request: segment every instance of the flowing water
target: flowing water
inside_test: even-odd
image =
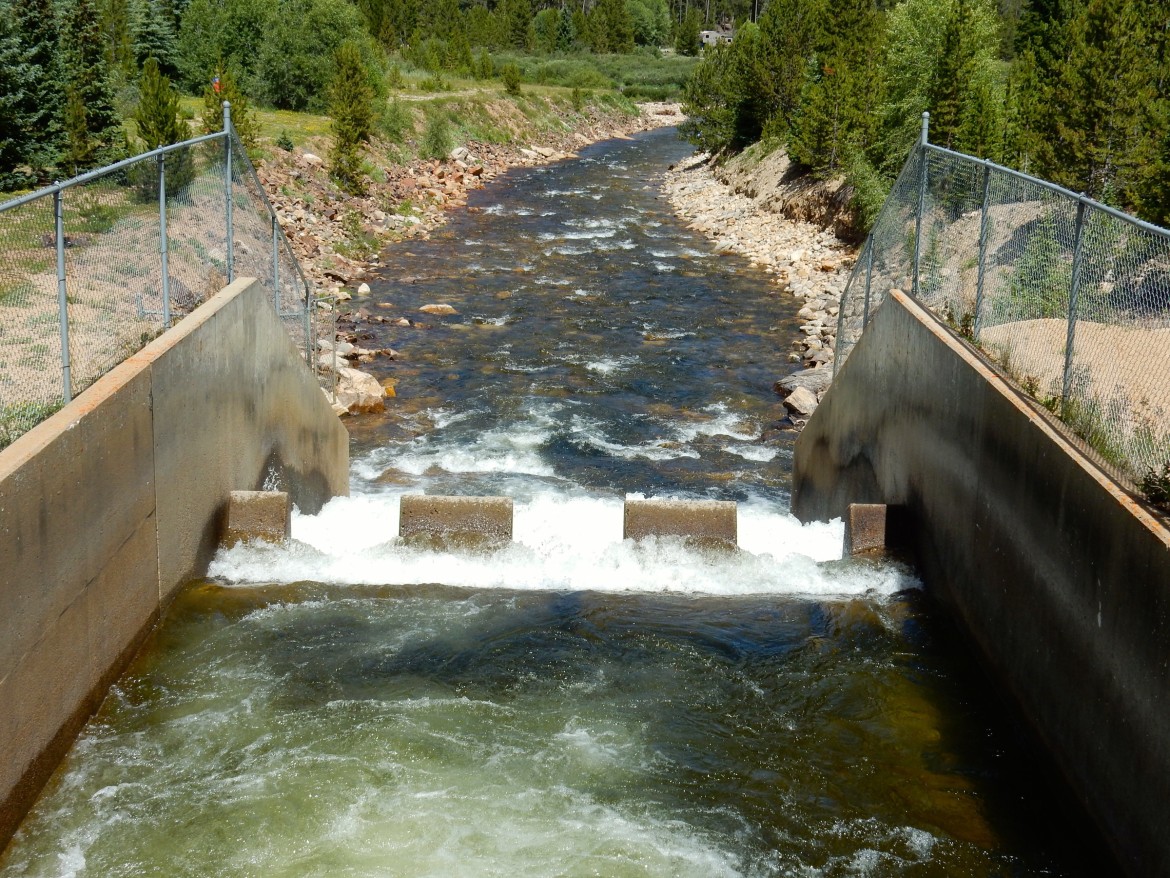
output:
[[[317,516],[295,515],[291,547],[243,546],[219,553],[209,581],[192,585],[77,743],[0,865],[0,875],[309,876],[1020,876],[1101,874],[1017,741],[911,573],[895,564],[840,560],[841,524],[800,525],[787,512],[792,436],[783,430],[770,384],[783,372],[797,306],[737,257],[719,256],[673,218],[654,186],[665,165],[688,154],[668,131],[588,148],[578,160],[513,173],[486,188],[432,240],[399,245],[364,306],[370,313],[421,318],[417,327],[364,326],[366,347],[393,345],[403,357],[370,368],[397,388],[388,413],[352,419],[353,497],[334,500]],[[502,551],[430,548],[397,542],[397,497],[416,492],[508,495],[516,500],[515,543]],[[631,495],[739,500],[740,553],[710,553],[670,540],[622,543],[622,499]],[[451,303],[459,315],[429,318],[416,310],[425,303]]]

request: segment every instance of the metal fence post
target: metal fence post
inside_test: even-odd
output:
[[[158,157],[158,175],[159,197],[160,227],[161,292],[163,313],[162,317],[164,328],[171,328],[171,310],[168,259],[168,241],[166,203],[165,155],[161,154]]]
[[[65,404],[72,400],[71,385],[71,366],[68,324],[68,305],[65,266],[65,246],[62,190],[58,189],[54,193],[55,221],[55,241],[57,264],[59,319],[63,380],[63,397]]]
[[[919,193],[916,217],[912,293],[916,300],[919,296],[921,245],[923,219],[928,181],[927,176],[927,146],[929,135],[929,112],[923,112],[922,117],[921,133],[919,142],[920,160]]]
[[[274,293],[274,307],[279,317],[280,314],[280,291],[279,268],[279,229],[275,212],[271,216],[272,250],[273,285]]]
[[[873,238],[871,234],[868,243],[867,264],[863,311],[863,331],[868,325],[871,301],[871,286],[873,267],[874,253]]]
[[[227,279],[229,284],[234,281],[234,238],[233,215],[232,178],[232,151],[230,102],[223,101],[223,131],[225,155],[225,190],[226,212],[226,261]]]
[[[988,243],[991,166],[990,162],[984,162],[983,196],[979,240],[977,283],[973,322],[973,338],[977,343],[982,325],[982,313],[986,267],[986,259]]]
[[[1068,402],[1071,389],[1071,376],[1075,337],[1077,307],[1079,288],[1081,279],[1084,230],[1086,209],[1083,193],[1078,201],[1072,273],[1070,288],[1069,309],[1062,388],[1062,412]]]

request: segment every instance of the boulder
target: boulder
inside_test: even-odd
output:
[[[832,367],[821,367],[798,371],[777,382],[773,387],[778,394],[789,394],[800,388],[808,389],[815,394],[822,392],[828,388],[832,381]]]
[[[357,290],[358,294],[367,294],[371,292],[371,288],[368,284],[363,282],[359,286]]]
[[[338,367],[336,402],[351,413],[381,412],[385,410],[384,389],[373,375],[348,367]]]
[[[302,157],[303,161],[307,164],[315,167],[323,165],[323,160],[318,156],[310,152],[305,152]]]
[[[418,311],[437,316],[444,315],[454,315],[458,313],[457,310],[448,304],[442,303],[434,303],[421,306]]]
[[[784,399],[784,406],[797,414],[807,416],[811,415],[817,407],[817,401],[816,394],[807,388],[799,387]]]

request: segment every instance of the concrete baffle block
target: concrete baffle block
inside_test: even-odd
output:
[[[638,539],[649,536],[677,536],[704,543],[737,548],[737,503],[727,501],[648,500],[625,500],[623,538]]]
[[[287,542],[291,532],[291,504],[289,494],[285,492],[265,491],[232,491],[230,495],[227,524],[222,544],[229,547],[239,542],[255,540],[278,544]]]
[[[399,537],[451,538],[507,542],[513,538],[513,504],[510,498],[498,497],[416,495],[402,495],[400,502]]]
[[[887,506],[883,504],[855,504],[849,504],[845,517],[844,546],[844,556],[848,556],[885,551],[887,547]]]

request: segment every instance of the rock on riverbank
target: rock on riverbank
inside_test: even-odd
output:
[[[682,118],[677,104],[650,103],[640,105],[636,117],[611,109],[588,107],[581,112],[561,111],[564,131],[529,133],[531,138],[506,145],[470,141],[458,146],[443,160],[417,159],[404,164],[377,160],[378,148],[368,154],[374,174],[364,197],[346,195],[330,180],[326,161],[314,152],[277,150],[257,167],[258,174],[296,256],[310,281],[324,294],[336,294],[380,266],[378,255],[385,246],[405,238],[425,237],[446,220],[447,210],[465,204],[468,192],[512,167],[543,164],[570,157],[582,146],[652,128],[678,124]]]
[[[787,160],[782,153],[767,157],[750,168],[739,166],[729,170],[716,168],[707,155],[701,154],[669,170],[665,183],[666,194],[675,211],[689,222],[689,226],[714,240],[717,252],[737,252],[773,276],[780,292],[796,296],[805,303],[799,312],[803,337],[794,342],[788,360],[807,368],[777,382],[776,387],[798,427],[804,424],[828,388],[831,379],[840,298],[856,257],[856,248],[825,226],[837,224],[830,197],[826,207],[825,190],[819,190],[814,199],[801,200],[801,190],[808,194],[809,186],[787,180]],[[816,222],[788,218],[805,207]]]

